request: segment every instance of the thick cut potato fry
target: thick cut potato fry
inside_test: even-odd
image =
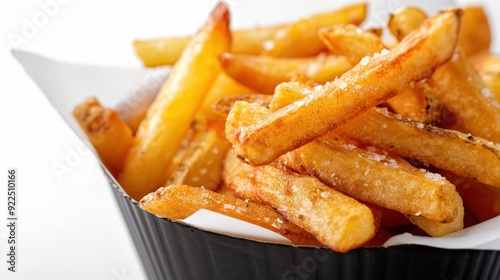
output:
[[[427,19],[427,14],[420,9],[416,7],[406,7],[406,6],[398,9],[391,14],[389,18],[388,25],[389,30],[394,37],[399,41],[403,40],[403,38]]]
[[[286,26],[282,31],[276,33],[275,37],[265,45],[269,48],[265,48],[263,54],[268,56],[281,57],[304,57],[317,55],[319,53],[326,50],[326,48],[317,35],[318,29],[337,24],[345,24],[349,23],[358,25],[363,22],[366,16],[367,8],[365,2],[344,7],[340,9],[332,11],[314,15],[308,18],[305,18]]]
[[[131,129],[127,125],[119,116],[115,110],[103,108],[96,98],[90,98],[75,107],[73,111],[73,115],[93,145],[104,164],[115,177],[121,170],[127,154],[132,145],[133,137]]]
[[[173,65],[178,59],[190,40],[190,36],[179,36],[145,40],[136,40],[132,43],[136,54],[142,61],[145,67],[153,67],[167,65]],[[263,51],[264,43],[269,40],[275,37],[277,33],[284,29],[283,25],[260,28],[238,30],[232,31],[233,43],[231,47],[231,52],[237,54],[259,54]]]
[[[486,13],[482,7],[477,7],[471,6],[464,8],[464,15],[463,15],[461,28],[459,36],[459,44],[464,51],[467,56],[473,55],[480,52],[485,51],[489,51],[492,39],[490,27]]]
[[[385,101],[395,95],[397,90],[412,82],[425,78],[432,74],[433,70],[449,59],[454,51],[459,27],[461,10],[447,10],[428,20],[392,50],[377,56],[372,57],[367,63],[359,64],[334,81],[316,89],[305,98],[287,106],[269,115],[260,121],[248,126],[239,128],[232,137],[235,141],[231,143],[239,156],[254,165],[260,165],[268,163],[285,153],[301,146],[323,135],[341,125],[370,108]],[[240,118],[231,111],[226,123],[230,125],[234,120]]]
[[[365,56],[370,56],[385,49],[385,47],[380,37],[371,32],[364,32],[355,25],[336,25],[319,30],[319,36],[331,52],[340,55],[345,56],[350,63],[354,65],[358,64]]]
[[[311,142],[278,158],[279,163],[300,173],[315,176],[328,186],[353,197],[377,205],[411,215],[417,214],[438,221],[451,221],[455,219],[457,212],[454,200],[455,187],[438,174],[427,173],[410,166],[400,167],[404,160],[385,154],[379,154],[362,150],[338,137],[329,134],[327,138]],[[244,125],[266,116],[271,111],[258,105],[244,102],[239,102],[234,105],[234,110],[241,110],[245,118],[239,120],[231,130],[236,130],[240,125]]]
[[[464,51],[458,46],[451,60],[437,69],[428,81],[431,86],[437,90],[434,91],[437,96],[446,106],[451,111],[459,118],[461,129],[483,138],[487,139],[496,143],[500,143],[500,105],[500,101],[496,99],[467,59]],[[408,35],[401,32],[402,36]],[[407,33],[410,30],[404,29]]]
[[[292,173],[270,165],[255,167],[246,164],[237,159],[231,151],[225,162],[225,183],[232,187],[236,192],[245,197],[257,197],[274,208],[289,220],[311,233],[321,242],[337,252],[346,252],[367,242],[374,236],[376,231],[375,221],[372,211],[365,205],[326,186],[316,178]]]
[[[239,83],[230,77],[229,77],[223,72],[221,72],[212,85],[203,102],[197,114],[196,119],[200,121],[204,121],[208,119],[218,119],[219,115],[213,109],[213,105],[221,99],[228,96],[246,94],[250,94],[255,93],[255,91]]]
[[[171,186],[159,188],[158,190],[147,195],[140,201],[140,207],[145,210],[153,214],[175,220],[184,219],[201,209],[209,210],[251,223],[262,227],[284,236],[290,240],[294,245],[300,245],[321,246],[320,242],[310,234],[294,224],[286,220],[285,218],[270,207],[257,204],[232,197],[227,196],[208,190],[185,185],[171,185]]]
[[[220,3],[202,28],[192,39],[173,68],[169,77],[162,87],[158,95],[148,111],[145,119],[140,126],[133,145],[127,157],[123,170],[118,179],[121,185],[128,190],[131,197],[136,200],[164,184],[166,180],[166,170],[185,136],[206,94],[208,89],[220,71],[220,64],[218,60],[220,53],[228,51],[231,39],[229,29],[229,14],[226,6]],[[197,81],[192,81],[195,76]]]
[[[290,81],[293,73],[297,71],[309,76],[313,81],[322,84],[332,80],[341,75],[352,67],[350,63],[342,56],[330,55],[319,55],[315,57],[305,58],[277,58],[265,56],[237,55],[227,53],[221,56],[221,61],[224,71],[240,83],[258,92],[272,94],[276,86],[280,83]]]
[[[431,164],[442,169],[448,170],[465,177],[472,178],[484,183],[500,187],[500,146],[488,141],[452,130],[447,130],[420,123],[403,120],[401,116],[393,114],[382,108],[373,108],[337,129],[333,132],[362,142],[366,144],[376,146],[395,154],[416,159],[426,164]],[[276,110],[298,100],[306,95],[295,83],[296,91],[276,91],[270,106],[271,110]],[[249,112],[244,114],[248,120]],[[279,87],[284,86],[292,83],[285,83]]]
[[[338,25],[333,27],[323,29],[319,32],[321,37],[330,50],[346,57],[354,65],[361,62],[365,63],[368,57],[384,50],[385,48],[381,38],[369,32],[363,31],[357,27],[352,25]],[[432,88],[428,85],[424,83],[415,83],[407,87],[398,90],[398,94],[385,102],[396,112],[400,114],[404,117],[416,121],[427,123],[432,123],[438,121],[441,116],[442,106],[440,101],[438,103]]]
[[[185,156],[176,170],[175,170],[167,181],[166,185],[176,184],[175,185],[183,184],[198,187],[203,187],[209,190],[216,190],[219,186],[221,181],[222,163],[226,153],[230,147],[229,143],[224,138],[219,138],[215,131],[210,130],[206,130],[201,137],[196,143],[192,143]]]

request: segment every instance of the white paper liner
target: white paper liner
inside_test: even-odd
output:
[[[92,146],[73,118],[71,113],[76,104],[91,96],[96,96],[106,106],[128,108],[119,111],[126,119],[130,111],[148,105],[161,83],[168,73],[167,69],[160,69],[150,70],[132,67],[128,68],[91,65],[82,65],[51,59],[29,52],[13,49],[12,53],[23,66],[28,75],[32,78],[51,103],[71,127],[87,145]],[[500,250],[500,217],[498,217],[455,233],[439,238],[416,236],[409,234],[404,234],[392,237],[383,246],[391,246],[403,244],[417,244],[440,248],[453,249],[477,249]],[[228,217],[209,211],[202,211],[193,217],[188,218],[183,222],[192,226],[214,232],[274,243],[290,244],[289,240],[261,227]]]

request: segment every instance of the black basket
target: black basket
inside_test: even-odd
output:
[[[450,250],[417,245],[403,245],[386,248],[381,247],[361,248],[345,253],[337,253],[325,248],[299,247],[253,241],[210,232],[191,227],[168,219],[158,217],[140,209],[137,203],[129,198],[114,181],[110,179],[113,192],[129,229],[149,279],[195,280],[200,279],[235,279],[239,280],[250,279],[462,279],[500,279],[500,251],[476,250]]]

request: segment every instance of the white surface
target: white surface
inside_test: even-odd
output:
[[[215,1],[181,1],[166,1],[68,0],[56,2],[48,0],[23,0],[11,1],[1,0],[0,5],[0,144],[0,174],[4,174],[9,167],[17,167],[19,172],[18,201],[18,273],[6,272],[6,262],[0,263],[0,279],[114,279],[119,280],[146,279],[143,270],[110,190],[93,156],[81,146],[80,142],[9,53],[11,39],[14,35],[23,36],[22,31],[31,23],[37,25],[27,33],[20,47],[63,59],[79,62],[121,65],[139,65],[130,48],[130,41],[134,38],[193,32],[203,20]],[[273,23],[317,11],[319,6],[329,1],[287,1],[286,10],[279,10],[276,5],[263,6],[266,1],[230,0],[235,11],[233,18],[237,26],[258,14],[266,19],[258,23]],[[0,234],[0,259],[5,261],[6,247],[6,191],[0,190]],[[59,176],[53,167],[59,164],[67,166],[70,171]],[[500,11],[500,4],[488,1],[488,12]],[[44,10],[40,3],[57,3],[48,10]],[[499,40],[495,39],[494,49],[499,52]],[[490,16],[491,21],[498,27],[498,19]],[[0,185],[5,186],[6,178],[0,177]],[[458,1],[472,3],[478,1]]]

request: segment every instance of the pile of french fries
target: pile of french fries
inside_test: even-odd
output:
[[[113,109],[105,108],[92,98],[77,106],[73,114],[94,145],[102,160],[124,189],[145,211],[174,220],[184,219],[200,209],[206,209],[256,224],[285,236],[295,245],[326,246],[337,252],[345,252],[360,246],[379,245],[392,236],[404,232],[439,237],[500,215],[500,59],[489,53],[491,36],[485,11],[478,7],[445,10],[431,17],[415,7],[400,8],[391,15],[387,26],[395,39],[386,42],[381,39],[381,29],[362,30],[359,26],[366,17],[367,4],[356,4],[277,26],[245,30],[230,30],[228,7],[219,3],[198,32],[194,36],[135,41],[134,48],[146,67],[172,65],[171,73],[141,122],[135,134]]]

